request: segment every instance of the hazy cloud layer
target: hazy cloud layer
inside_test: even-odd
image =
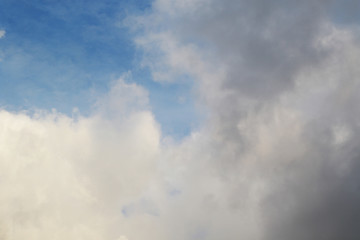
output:
[[[192,239],[227,240],[250,239],[258,240],[319,239],[359,239],[360,206],[359,151],[360,138],[359,79],[360,48],[356,20],[348,24],[336,23],[333,8],[341,7],[337,1],[251,1],[159,0],[154,2],[152,11],[146,15],[129,18],[128,22],[137,33],[135,41],[144,52],[144,65],[149,66],[156,81],[180,81],[184,77],[194,79],[199,107],[204,109],[207,117],[202,127],[179,143],[173,142],[170,137],[162,136],[148,106],[146,89],[118,80],[107,95],[98,100],[94,114],[87,118],[75,115],[71,118],[55,113],[41,113],[30,116],[25,113],[10,113],[4,110],[0,113],[1,149],[0,236],[5,239],[52,239],[177,240]]]

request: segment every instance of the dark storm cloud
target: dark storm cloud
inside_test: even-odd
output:
[[[357,69],[359,62],[359,44],[354,26],[359,24],[353,17],[339,25],[339,17],[356,8],[356,2],[328,1],[246,1],[186,1],[156,1],[155,15],[162,20],[160,33],[170,34],[182,46],[195,46],[194,50],[203,63],[187,68],[185,63],[174,65],[169,64],[171,68],[183,68],[199,82],[200,101],[209,109],[209,121],[207,126],[209,159],[204,169],[199,170],[198,175],[205,169],[215,169],[224,185],[222,191],[227,207],[238,217],[221,218],[227,222],[239,222],[238,228],[215,227],[207,239],[215,239],[220,236],[227,239],[262,239],[266,240],[307,239],[359,239],[360,233],[357,226],[360,222],[360,187],[359,182],[360,152],[358,148],[360,141],[359,83],[360,73]],[[248,231],[254,223],[247,222],[248,229],[241,223],[247,214],[256,215],[251,209],[254,203],[257,207],[257,231]],[[251,198],[251,192],[258,187],[257,182],[262,182],[265,187],[256,204]],[[185,48],[159,48],[166,56],[175,56]],[[151,32],[159,33],[159,29],[150,25]],[[192,54],[187,61],[194,61]],[[212,217],[222,217],[219,213]],[[201,212],[198,214],[211,215]]]

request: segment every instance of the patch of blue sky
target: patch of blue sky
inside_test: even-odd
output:
[[[33,108],[50,109],[54,108],[63,113],[70,114],[74,108],[78,108],[82,114],[89,114],[97,95],[105,94],[109,89],[110,83],[118,78],[126,72],[131,71],[133,80],[148,89],[150,93],[150,103],[156,118],[160,123],[164,134],[179,138],[187,135],[194,126],[196,116],[191,94],[192,87],[190,82],[185,82],[174,84],[160,84],[152,81],[149,71],[140,67],[140,61],[129,30],[120,23],[129,14],[138,14],[148,10],[151,5],[151,0],[141,0],[119,1],[109,0],[105,1],[85,0],[72,1],[38,0],[28,1],[22,0],[16,1],[2,0],[0,11],[0,29],[6,30],[6,36],[0,39],[0,106],[15,110],[28,110]]]
[[[2,89],[0,94],[5,97],[4,92],[8,93],[13,99],[4,99],[8,104],[20,106],[24,103],[46,108],[48,104],[62,111],[70,111],[61,105],[67,99],[71,100],[67,105],[71,109],[73,105],[83,105],[79,107],[85,109],[88,104],[81,101],[87,98],[81,94],[78,100],[73,97],[93,86],[97,90],[106,90],[106,82],[110,80],[110,75],[118,75],[131,68],[131,61],[132,55],[131,42],[125,30],[113,24],[109,24],[107,20],[94,14],[88,17],[84,14],[86,8],[90,12],[96,12],[91,5],[84,4],[75,8],[69,2],[69,7],[63,7],[60,14],[47,7],[52,5],[52,1],[5,1],[0,11],[0,24],[6,31],[6,37],[1,40],[2,60],[0,71]]]
[[[344,0],[340,1],[334,1],[331,5],[330,13],[331,15],[330,17],[333,22],[340,25],[358,25],[360,22],[360,1],[356,0]]]
[[[198,126],[200,117],[196,108],[194,105],[194,101],[192,91],[193,86],[190,82],[186,83],[182,82],[178,83],[163,83],[151,82],[150,99],[152,106],[152,110],[154,113],[157,120],[161,123],[162,131],[175,139],[180,139],[188,134],[192,129],[196,129]]]

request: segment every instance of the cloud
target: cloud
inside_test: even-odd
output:
[[[124,204],[140,196],[155,172],[154,161],[159,151],[159,130],[151,113],[145,110],[137,109],[133,105],[132,112],[125,116],[114,118],[105,118],[99,111],[90,117],[78,116],[74,118],[70,118],[59,113],[38,112],[31,116],[25,113],[11,113],[4,110],[0,111],[1,146],[0,154],[1,174],[1,199],[0,216],[3,239],[44,239],[48,238],[63,239],[118,239],[122,234],[123,229],[114,231],[111,225],[115,224],[119,225],[122,220],[121,210]],[[145,90],[133,84],[129,85],[119,80],[109,95],[107,105],[111,105],[119,91],[125,91],[131,102],[132,97],[146,100]],[[117,102],[123,101],[120,97]]]
[[[144,53],[144,64],[149,66],[156,81],[180,81],[183,75],[194,80],[196,100],[207,111],[202,127],[179,142],[172,141],[170,136],[163,136],[148,104],[148,92],[140,86],[128,82],[130,75],[113,83],[110,93],[99,98],[92,115],[68,117],[56,112],[39,112],[35,114],[0,112],[0,189],[0,236],[6,239],[127,239],[131,240],[238,239],[274,240],[301,239],[358,239],[360,234],[357,225],[360,219],[359,156],[360,132],[358,103],[360,86],[358,69],[360,48],[358,37],[354,26],[340,25],[333,22],[330,9],[338,3],[334,1],[226,1],[197,0],[191,1],[158,0],[153,3],[153,9],[145,15],[129,18],[128,23],[133,25],[136,36],[135,42]]]
[[[206,229],[206,239],[337,239],[341,238],[356,239],[360,236],[355,224],[360,217],[358,179],[355,173],[358,169],[359,153],[356,149],[359,139],[358,110],[356,106],[359,99],[359,73],[357,69],[359,42],[354,26],[333,22],[333,6],[339,6],[338,1],[231,1],[174,1],[158,0],[153,3],[153,12],[132,22],[139,30],[137,43],[145,52],[144,64],[150,66],[157,81],[178,81],[180,75],[190,75],[196,83],[198,100],[208,111],[208,118],[203,128],[172,150],[167,176],[169,182],[182,190],[174,205],[169,204],[167,227],[177,233],[176,227],[188,223],[178,239],[190,239],[198,229]],[[184,213],[181,209],[187,209],[191,214]]]
[[[4,37],[5,37],[6,31],[4,30],[0,30],[0,39]]]

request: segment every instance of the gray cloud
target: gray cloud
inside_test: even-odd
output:
[[[156,64],[147,62],[154,71],[174,79],[177,74],[190,74],[198,84],[198,99],[209,111],[208,121],[195,140],[187,140],[183,144],[197,146],[193,153],[187,153],[183,163],[188,172],[183,189],[193,189],[184,199],[184,208],[196,209],[191,219],[183,215],[184,222],[196,219],[197,224],[206,225],[209,232],[204,239],[359,239],[359,232],[356,226],[359,221],[359,180],[356,174],[359,164],[359,111],[357,105],[359,101],[359,72],[356,67],[359,62],[359,44],[354,20],[350,25],[337,23],[333,9],[337,7],[339,12],[347,12],[351,3],[342,5],[340,1],[189,1],[159,1],[154,3],[154,14],[145,18],[154,20],[143,27],[146,34],[139,37],[138,44],[149,53],[148,58],[156,57]],[[213,184],[218,187],[203,187],[203,181]],[[182,214],[176,211],[178,218],[175,222],[181,221]],[[184,153],[177,152],[178,158]]]

